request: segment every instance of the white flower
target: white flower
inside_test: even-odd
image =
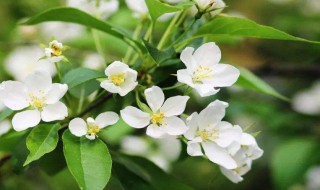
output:
[[[86,136],[89,140],[94,140],[97,136],[97,135],[101,130],[107,126],[115,124],[119,119],[118,115],[116,113],[112,112],[106,112],[100,114],[94,119],[90,117],[88,118],[86,122],[82,119],[80,118],[76,118],[70,121],[69,125],[69,129],[72,134],[78,137]]]
[[[53,37],[58,40],[63,41],[69,41],[79,37],[85,33],[85,30],[86,28],[80,25],[76,24],[59,22],[46,22],[38,25],[42,37],[46,40],[51,37]]]
[[[237,165],[235,161],[229,153],[227,148],[236,140],[240,139],[242,130],[239,126],[234,126],[227,122],[221,121],[225,114],[225,110],[228,105],[227,103],[217,100],[210,104],[202,111],[198,114],[194,113],[187,119],[187,123],[189,130],[183,135],[189,140],[190,140],[187,144],[187,151],[189,155],[194,156],[199,156],[203,155],[201,147],[202,146],[204,153],[208,158],[211,161],[228,169],[233,169],[237,167]]]
[[[179,82],[186,84],[193,88],[203,97],[212,95],[217,93],[220,90],[214,88],[219,87],[225,87],[233,85],[237,80],[240,74],[239,70],[232,66],[227,64],[219,64],[221,57],[221,53],[219,47],[215,43],[212,42],[201,45],[195,52],[194,48],[188,47],[182,51],[180,59],[186,65],[187,69],[177,70],[177,77]]]
[[[49,73],[41,71],[42,72],[38,71],[33,74],[29,75],[23,82],[13,81],[6,81],[2,83],[2,87],[0,90],[0,99],[4,102],[5,106],[13,110],[20,110],[24,110],[14,115],[12,122],[13,128],[17,131],[21,131],[35,126],[39,124],[41,119],[46,122],[49,122],[57,120],[62,120],[68,116],[68,112],[67,107],[63,103],[59,101],[64,95],[68,91],[68,86],[65,84],[52,83],[51,77]],[[25,108],[30,108],[25,111]]]
[[[223,10],[224,7],[226,7],[226,5],[224,1],[222,0],[215,0],[215,2],[211,8],[209,9],[211,10],[216,9],[218,10],[212,11],[209,13],[213,16],[220,14]]]
[[[4,135],[5,134],[10,131],[11,127],[11,125],[9,121],[7,120],[2,120],[4,121],[0,121],[0,136]]]
[[[58,62],[62,60],[64,58],[62,54],[63,48],[63,44],[57,41],[58,40],[54,40],[49,43],[49,47],[47,48],[45,48],[45,54],[49,61],[50,61],[54,63]]]
[[[306,176],[306,190],[319,190],[320,188],[320,180],[319,182],[320,176],[320,166],[315,166],[313,167],[312,167],[307,171]]]
[[[5,67],[8,73],[12,75],[15,79],[20,81],[24,80],[27,76],[31,74],[36,70],[44,70],[48,72],[53,76],[54,76],[56,72],[55,68],[53,64],[47,60],[39,60],[39,58],[43,56],[43,52],[42,52],[41,48],[40,48],[36,46],[21,46],[16,48],[15,48],[8,56],[5,61]]]
[[[101,83],[101,87],[108,91],[112,93],[117,93],[121,96],[125,96],[127,94],[131,91],[138,85],[137,78],[138,73],[134,70],[130,69],[128,65],[119,61],[115,61],[106,68],[105,73],[108,78],[108,79],[102,82]]]
[[[319,115],[320,113],[320,81],[317,81],[311,88],[300,92],[295,95],[292,102],[292,106],[295,111],[306,114],[311,115]]]
[[[195,0],[195,1],[201,10],[203,10],[214,5],[216,0]]]
[[[118,10],[119,6],[119,4],[118,0],[99,0],[99,3],[97,3],[97,0],[68,0],[67,2],[67,6],[69,6],[74,7],[86,12],[95,16],[102,17],[100,18],[105,19],[107,18]]]
[[[148,7],[147,6],[145,0],[125,0],[126,4],[127,4],[128,8],[134,12],[134,17],[143,19],[144,18],[148,17],[149,13]]]
[[[127,107],[121,111],[121,115],[124,121],[129,125],[135,128],[143,128],[147,126],[147,135],[156,138],[162,137],[166,134],[173,135],[180,135],[184,133],[187,129],[185,123],[177,116],[182,114],[185,110],[186,104],[189,98],[188,96],[177,96],[169,98],[165,101],[164,94],[160,87],[154,86],[153,87],[146,89],[144,93],[146,97],[147,102],[152,111],[149,113],[144,112],[134,107],[130,106]]]
[[[84,59],[83,65],[84,67],[96,70],[100,70],[100,69],[104,68],[104,60],[99,54],[95,53],[91,53],[87,55],[86,55]]]

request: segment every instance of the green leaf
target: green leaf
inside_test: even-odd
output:
[[[163,3],[157,0],[146,0],[146,3],[148,7],[151,18],[155,21],[162,15],[166,13],[170,13],[180,11],[183,9],[180,7],[178,7]]]
[[[12,114],[13,114],[14,111],[10,109],[6,108],[8,109],[6,109],[2,111],[1,110],[0,117],[0,121],[2,121],[8,117]]]
[[[174,48],[170,48],[166,50],[163,51],[158,49],[150,44],[149,42],[145,41],[144,40],[145,47],[146,45],[147,50],[156,63],[160,66],[161,64],[165,62],[171,58],[172,58],[175,53]]]
[[[78,68],[70,71],[63,77],[62,82],[63,83],[67,84],[69,89],[73,88],[86,82],[99,78],[106,77],[103,72],[101,72],[85,68]]]
[[[131,41],[132,42],[144,52],[144,48],[142,44],[134,40],[130,37],[123,33],[121,29],[111,25],[111,24],[100,20],[80,10],[74,8],[68,7],[57,7],[59,8],[54,8],[47,10],[32,17],[26,21],[21,24],[28,25],[33,25],[49,21],[58,21],[74,23],[82,25],[99,30],[120,39],[123,39],[126,43],[130,45],[125,39],[127,39]]]
[[[75,178],[77,182],[81,189],[96,190],[100,190],[104,189],[110,178],[111,174],[112,161],[107,147],[101,140],[97,139],[92,141],[85,138],[86,137],[79,138],[72,135],[68,129],[63,136],[64,150],[64,154],[66,159],[67,165],[70,171]]]
[[[26,131],[19,132],[13,131],[15,132],[10,132],[0,137],[0,152],[9,152],[13,151],[13,149],[18,143],[26,133]]]
[[[284,32],[273,28],[272,27],[260,25],[251,20],[242,18],[227,16],[217,16],[216,18],[209,22],[203,25],[194,35],[194,38],[207,36],[211,37],[215,36],[226,37],[232,37],[236,36],[241,37],[249,37],[267,39],[288,40],[305,42],[314,43],[320,44],[320,42],[313,41],[295,37]]]
[[[26,143],[27,147],[30,152],[24,164],[24,166],[25,166],[36,160],[40,158],[44,155],[54,150],[56,147],[58,143],[59,138],[58,131],[61,126],[58,122],[57,124],[47,124],[39,125],[32,129],[32,130],[28,136],[27,139]]]
[[[288,98],[284,96],[279,93],[268,84],[259,78],[250,71],[245,68],[241,67],[237,67],[240,71],[240,76],[236,84],[237,85],[241,87],[259,92],[276,97],[283,100],[288,101]]]
[[[271,162],[272,174],[275,183],[277,188],[275,189],[284,190],[289,189],[292,185],[296,184],[303,183],[304,178],[305,174],[309,167],[316,163],[319,159],[319,147],[317,141],[310,139],[294,139],[282,144],[276,149],[273,154]]]

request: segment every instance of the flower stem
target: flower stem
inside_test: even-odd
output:
[[[91,29],[91,30],[95,44],[97,50],[101,57],[102,57],[104,65],[107,66],[106,63],[104,51],[102,47],[102,46],[99,35],[99,31],[95,30],[96,29]]]
[[[183,84],[173,86],[171,87],[162,88],[163,91],[175,89],[185,86],[186,84],[181,83]]]
[[[190,25],[189,25],[187,29],[185,29],[184,33],[179,36],[179,38],[174,41],[170,46],[171,47],[175,45],[175,44],[180,42],[188,33],[189,31],[190,33],[190,31],[198,19],[196,18],[194,18],[194,19]]]
[[[56,71],[58,75],[60,82],[62,79],[62,77],[59,67],[58,63],[59,65],[59,62],[55,62],[54,64],[56,69]]]
[[[133,39],[137,39],[139,36],[142,30],[143,26],[142,22],[138,24],[133,34]],[[131,57],[134,51],[132,47],[128,47],[128,49],[125,56],[124,61],[124,62],[129,63]]]

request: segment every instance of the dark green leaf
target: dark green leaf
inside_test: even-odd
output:
[[[0,117],[0,121],[4,120],[5,119],[11,115],[14,111],[8,108],[6,109],[2,111],[1,110]]]
[[[90,190],[100,190],[104,189],[110,178],[111,174],[112,161],[108,150],[106,146],[102,141],[98,139],[91,141],[85,138],[86,137],[79,138],[72,135],[68,129],[63,136],[64,149],[64,153],[67,163],[68,168],[76,180],[81,189]]]
[[[259,92],[276,97],[283,100],[288,101],[288,98],[287,98],[279,93],[275,90],[268,84],[259,78],[250,71],[242,67],[238,67],[241,73],[239,78],[236,84],[237,85],[241,87]]]
[[[228,16],[217,16],[216,18],[209,22],[205,24],[195,33],[194,37],[213,36],[232,37],[236,36],[243,37],[249,37],[266,39],[289,40],[307,42],[320,44],[320,42],[313,41],[295,37],[286,33],[268,26],[260,25],[248,19],[241,18]]]
[[[57,124],[45,124],[37,126],[33,128],[28,137],[26,142],[28,150],[30,151],[29,156],[28,155],[26,162],[25,160],[24,166],[40,158],[44,155],[54,150],[56,147],[58,143],[59,138],[58,131],[61,126],[59,123]]]
[[[0,153],[1,151],[6,152],[11,152],[13,149],[23,137],[25,135],[26,131],[18,132],[14,131],[14,132],[11,133],[11,132],[8,133],[3,136],[0,137]]]
[[[161,66],[161,64],[171,58],[172,58],[175,53],[174,48],[171,48],[163,51],[158,49],[150,44],[149,42],[145,41],[144,40],[145,45],[147,49],[147,50],[152,57],[159,66]]]

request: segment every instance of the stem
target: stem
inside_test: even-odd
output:
[[[81,93],[79,102],[77,112],[78,115],[81,111],[83,106],[84,100],[84,88],[82,88],[80,93]]]
[[[191,28],[192,30],[192,28],[198,19],[197,20],[196,16],[192,22],[184,32],[183,34],[179,36],[179,38],[174,41],[170,46],[170,47],[173,46],[184,38],[188,33],[188,31],[189,33]]]
[[[97,50],[101,57],[102,57],[104,65],[107,66],[106,63],[105,57],[106,58],[103,50],[99,35],[99,32],[97,30],[93,29],[91,29],[91,30],[95,44]]]
[[[182,12],[180,12],[176,14],[170,23],[167,29],[163,35],[163,36],[160,41],[157,47],[157,48],[161,50],[166,44],[170,37],[170,35],[175,26],[176,23],[180,17],[181,13]]]
[[[59,67],[58,63],[59,65],[59,62],[55,62],[54,64],[56,69],[56,71],[58,75],[60,82],[62,79],[62,77]]]
[[[174,86],[170,87],[162,88],[163,91],[170,90],[182,87],[186,85],[187,84],[182,84],[184,83]]]
[[[143,26],[142,22],[139,24],[138,24],[133,34],[133,39],[137,39],[139,36],[142,30]],[[128,49],[124,59],[124,62],[129,63],[129,59],[131,58],[133,52],[134,52],[132,47],[128,47]]]
[[[100,97],[100,98],[95,100],[92,104],[79,114],[78,115],[77,117],[81,117],[85,115],[89,112],[98,107],[104,102],[112,97],[112,94],[110,93],[106,94],[105,95]]]

